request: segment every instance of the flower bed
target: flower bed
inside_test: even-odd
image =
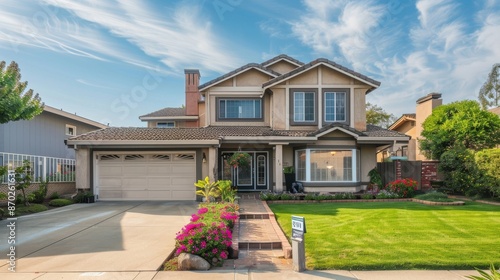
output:
[[[229,251],[232,244],[232,230],[238,218],[238,205],[230,203],[205,203],[200,205],[199,211],[191,216],[190,223],[183,227],[181,231],[177,233],[176,240],[176,248],[175,255],[177,256],[182,253],[188,253],[200,256],[209,262],[213,266],[222,266],[224,260],[229,257]]]

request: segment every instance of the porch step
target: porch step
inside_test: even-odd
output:
[[[274,249],[281,249],[282,245],[281,241],[276,234],[269,218],[269,214],[243,214],[252,217],[259,216],[259,218],[243,218],[242,219],[240,215],[239,228],[239,240],[238,244],[239,250],[256,250],[267,249],[265,250]],[[260,216],[267,216],[267,218],[263,218]]]
[[[267,242],[259,241],[255,241],[243,242],[241,241],[237,244],[241,254],[241,250],[248,250],[246,251],[255,250],[269,250],[282,249],[282,245],[281,241],[277,241],[273,242],[271,241]]]
[[[241,213],[240,215],[240,219],[269,219],[269,214],[265,213]]]

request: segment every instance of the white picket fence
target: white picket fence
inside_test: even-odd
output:
[[[45,181],[47,179],[51,182],[75,182],[75,159],[59,158],[31,155],[8,153],[0,152],[0,166],[7,166],[9,170],[13,170],[17,167],[21,166],[25,160],[30,161],[33,172],[34,183],[35,182]],[[0,183],[6,183],[6,175],[4,179],[0,178]]]

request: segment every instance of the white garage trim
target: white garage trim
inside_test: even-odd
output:
[[[154,152],[132,151],[123,152],[111,151],[95,152],[94,161],[94,192],[100,200],[196,200],[194,184],[196,180],[196,152],[192,151],[170,151]]]

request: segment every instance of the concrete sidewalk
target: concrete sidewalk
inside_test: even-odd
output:
[[[132,272],[88,272],[60,273],[56,272],[50,273],[0,273],[0,279],[25,280],[35,279],[40,280],[63,279],[87,279],[106,280],[110,279],[131,280],[196,280],[200,279],[207,280],[282,280],[318,280],[323,279],[346,280],[356,280],[360,279],[367,280],[465,280],[467,275],[480,275],[474,271],[450,271],[446,270],[432,271],[413,270],[407,271],[351,271],[339,270],[295,272],[288,270],[267,271],[250,269],[242,269],[240,270],[218,270],[199,272],[186,271],[180,272],[160,272],[154,271]]]

